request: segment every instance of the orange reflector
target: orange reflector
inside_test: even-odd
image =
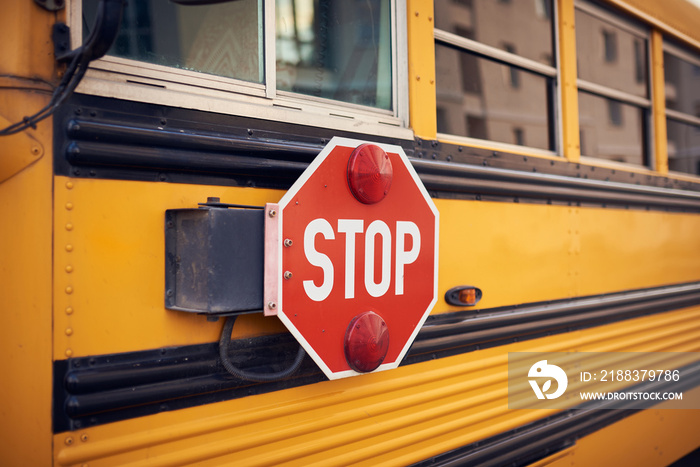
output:
[[[479,288],[471,286],[458,286],[460,287],[455,287],[447,291],[445,295],[445,300],[448,304],[456,306],[474,306],[482,299],[482,292]]]
[[[476,290],[472,288],[467,289],[459,291],[459,301],[469,306],[473,306],[476,302]]]

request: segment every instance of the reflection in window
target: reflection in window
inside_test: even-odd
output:
[[[311,0],[277,0],[276,52],[277,56],[277,89],[386,109],[392,109],[391,13],[389,0],[348,1],[342,0],[315,1]]]
[[[451,32],[487,45],[501,49],[504,43],[518,45],[518,55],[550,66],[554,66],[553,31],[552,17],[546,13],[552,11],[552,0],[540,0],[497,2],[493,0],[473,0],[469,2],[449,0],[435,0],[435,27],[441,30]],[[470,31],[470,35],[463,35],[463,31]]]
[[[605,61],[609,63],[613,63],[617,61],[617,37],[614,31],[603,30],[604,52]]]
[[[700,175],[700,55],[679,47],[671,47],[672,52],[668,51],[664,52],[664,63],[667,103],[667,134],[669,165],[669,170]]]
[[[289,91],[306,95],[389,110],[393,110],[391,0],[276,0],[276,90]],[[109,55],[258,83],[265,83],[263,27],[263,0],[240,0],[195,6],[184,6],[163,0],[146,0],[127,2],[119,35]],[[88,35],[96,13],[98,0],[83,0],[84,36]]]
[[[525,145],[524,130],[521,128],[517,128],[517,127],[513,129],[514,143],[518,145]]]
[[[549,113],[550,79],[519,69],[519,83],[522,91],[512,88],[510,66],[500,64],[445,45],[436,44],[436,69],[437,104],[440,110],[437,114],[438,132],[513,144],[514,140],[513,128],[517,127],[527,131],[529,139],[527,143],[531,147],[551,150]],[[483,83],[483,87],[466,92],[464,88],[465,78],[462,74],[467,70],[477,70],[479,75],[466,78],[471,83]],[[474,65],[467,68],[459,65],[469,63]]]
[[[645,156],[645,110],[641,108],[584,92],[579,92],[579,115],[581,134],[581,146],[583,155],[616,161],[641,165],[646,163]]]
[[[639,165],[647,165],[649,161],[647,138],[650,125],[651,102],[648,96],[648,54],[649,33],[640,26],[621,16],[587,2],[581,2],[576,5],[575,14],[578,69],[580,145],[582,155]]]
[[[666,104],[667,108],[699,117],[696,113],[700,107],[700,66],[691,63],[673,54],[666,52],[664,55],[664,65],[666,88],[666,95],[667,99]],[[700,63],[700,56],[698,60]]]
[[[669,170],[700,175],[700,125],[694,125],[670,119],[667,119]]]
[[[647,72],[646,67],[646,58],[647,54],[645,42],[639,39],[635,39],[634,42],[635,71],[635,82],[643,84],[646,80],[646,76]]]
[[[262,28],[262,0],[243,0],[213,5],[191,6],[181,6],[168,1],[146,0],[126,3],[120,31],[115,43],[109,51],[109,55],[150,63],[261,83],[264,76],[262,60],[263,53]],[[94,0],[83,0],[83,34],[85,38],[89,33],[89,25],[93,24],[98,2]]]
[[[520,78],[518,69],[514,67],[509,67],[509,74],[510,84],[512,88],[516,89],[520,87]],[[515,46],[511,44],[504,44],[504,48],[507,52],[515,54],[516,52]]]
[[[608,105],[608,109],[609,121],[611,125],[616,126],[623,126],[622,106],[620,102],[614,100],[608,99],[607,101]]]
[[[648,97],[648,71],[647,46],[648,40],[646,36],[638,36],[627,30],[617,27],[590,13],[577,9],[575,13],[576,29],[576,41],[579,78],[600,85],[641,97]]]
[[[528,146],[548,150],[554,149],[554,125],[551,111],[553,86],[555,76],[551,10],[552,0],[511,1],[473,0],[469,2],[450,0],[435,0],[437,124],[439,133]],[[528,65],[529,60],[551,67],[551,73]],[[496,60],[503,49],[518,58]],[[453,35],[441,35],[442,31],[454,34],[468,41],[455,40]],[[471,51],[476,47],[475,42],[480,44],[478,54]],[[489,49],[493,50],[494,58],[490,57]]]

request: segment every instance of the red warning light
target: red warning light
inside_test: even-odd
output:
[[[391,162],[386,152],[378,146],[373,144],[362,144],[354,149],[349,159],[347,171],[348,184],[353,195],[357,200],[365,204],[373,204],[379,202],[388,194],[393,178],[393,170]]]
[[[386,356],[389,345],[389,332],[385,321],[376,313],[368,311],[354,317],[347,328],[344,346],[346,359],[350,367],[357,372],[371,372],[380,366]]]

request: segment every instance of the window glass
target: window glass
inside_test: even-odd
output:
[[[437,121],[438,132],[552,150],[549,120],[550,97],[550,79],[530,72],[494,62],[446,45],[436,44],[436,55]]]
[[[667,134],[669,165],[670,170],[700,175],[700,56],[686,49],[678,48],[674,53],[664,52],[664,61],[666,105],[668,111],[667,126]]]
[[[583,92],[579,92],[579,116],[581,144],[581,151],[583,155],[639,165],[645,164],[644,132],[645,124],[645,109],[614,100]]]
[[[391,11],[389,0],[326,0],[277,0],[276,43],[277,89],[386,109],[392,109]]]
[[[388,110],[393,110],[393,77],[391,0],[277,0],[275,25],[276,83],[276,91],[289,91],[306,95]],[[240,0],[195,6],[178,4],[164,0],[127,1],[120,32],[108,55],[259,83],[265,83],[263,0]],[[87,38],[97,10],[98,0],[83,0],[83,34]]]
[[[444,31],[454,33],[493,47],[508,51],[549,66],[554,66],[552,15],[552,0],[524,0],[512,1],[474,0],[469,2],[450,0],[435,0],[435,27]],[[509,44],[517,44],[517,50],[509,50],[505,47]],[[472,31],[468,36],[463,35],[463,31]]]
[[[640,97],[648,97],[648,81],[647,40],[588,13],[577,9],[575,14],[576,28],[576,41],[578,64],[578,74],[581,79]]]
[[[218,4],[194,6],[182,6],[169,1],[157,0],[139,0],[126,3],[119,35],[109,52],[110,55],[156,64],[260,83],[264,80],[263,61],[263,49],[262,0],[242,0]],[[95,16],[98,0],[83,0],[83,34],[86,38]]]
[[[664,65],[666,88],[666,104],[667,108],[695,116],[700,118],[700,65],[693,64],[674,55],[669,53],[664,53]]]
[[[670,119],[667,119],[667,125],[669,168],[670,170],[693,174],[700,175],[700,125],[694,125]]]

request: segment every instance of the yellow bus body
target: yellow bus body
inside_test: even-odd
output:
[[[57,174],[54,169],[54,128],[50,118],[33,129],[0,138],[0,278],[3,305],[0,346],[4,369],[0,392],[0,465],[159,465],[410,465],[510,432],[555,415],[557,411],[508,409],[508,352],[700,352],[700,302],[613,322],[498,344],[428,359],[387,371],[337,380],[315,381],[229,399],[212,394],[212,402],[172,410],[164,399],[160,411],[68,430],[54,429],[56,362],[88,361],[92,358],[216,343],[223,322],[165,309],[163,215],[166,210],[192,208],[212,196],[228,203],[259,206],[279,201],[284,189],[131,180]],[[477,308],[485,310],[700,282],[700,215],[698,211],[585,204],[434,197],[440,216],[438,300],[431,317],[463,310],[441,300],[454,285],[473,284],[485,292]],[[523,160],[556,161],[580,164],[579,172],[588,178],[605,169],[623,173],[634,186],[652,177],[665,176],[672,183],[700,184],[697,176],[669,173],[665,135],[662,39],[671,37],[698,53],[700,46],[700,11],[684,1],[614,0],[607,3],[651,28],[652,94],[655,170],[582,157],[579,141],[574,12],[574,0],[557,0],[562,110],[562,157],[515,148],[510,154]],[[671,410],[663,403],[612,422],[535,461],[533,465],[668,465],[699,448],[699,410]],[[0,128],[45,105],[64,68],[54,61],[50,30],[55,21],[66,21],[67,9],[49,12],[34,2],[5,2],[0,24],[3,50],[0,62]],[[438,136],[435,112],[435,59],[433,1],[407,1],[409,126],[415,137],[454,149],[465,144]],[[288,333],[278,319],[250,313],[239,318],[234,329],[233,340]],[[486,152],[501,150],[481,141],[472,147]],[[686,391],[687,398],[700,397],[698,387]]]

